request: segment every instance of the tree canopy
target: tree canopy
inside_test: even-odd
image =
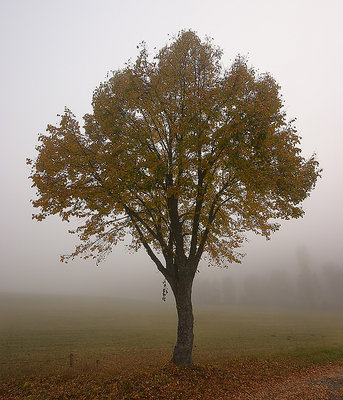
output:
[[[303,216],[301,204],[314,186],[320,171],[315,156],[305,159],[301,154],[298,137],[293,121],[287,121],[280,93],[280,87],[269,73],[260,74],[248,64],[244,57],[238,56],[228,71],[221,66],[222,51],[208,39],[203,43],[193,31],[181,31],[171,44],[165,46],[151,60],[144,43],[135,62],[115,72],[93,92],[93,114],[85,114],[83,130],[70,109],[65,109],[58,126],[47,125],[48,134],[39,136],[38,156],[35,161],[28,160],[33,165],[31,178],[39,196],[32,204],[42,211],[35,216],[39,221],[52,214],[58,214],[65,220],[75,217],[83,221],[76,231],[82,241],[72,255],[94,256],[99,260],[120,240],[129,233],[133,236],[132,247],[137,250],[142,245],[164,275],[172,272],[172,266],[189,261],[195,269],[204,251],[217,264],[241,260],[239,249],[248,230],[267,237],[279,227],[278,220]]]

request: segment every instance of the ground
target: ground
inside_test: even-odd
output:
[[[195,318],[195,329],[194,366],[189,369],[176,368],[169,363],[175,341],[176,323],[175,306],[104,298],[82,298],[22,296],[2,296],[0,303],[0,400],[219,400],[343,400],[343,310],[292,310],[258,309],[217,306],[196,307]]]
[[[150,363],[148,357],[145,370],[143,360],[137,364],[128,365],[122,369],[114,369],[112,374],[105,368],[101,371],[94,370],[83,373],[76,372],[71,368],[63,374],[44,376],[35,376],[11,379],[0,386],[0,400],[69,400],[73,399],[116,400],[148,399],[171,400],[318,400],[343,400],[343,361],[321,365],[313,364],[301,365],[292,359],[272,360],[255,359],[235,360],[218,364],[200,364],[188,369],[178,368],[168,363],[158,368]]]

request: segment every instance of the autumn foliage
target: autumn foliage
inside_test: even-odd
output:
[[[207,38],[203,43],[193,31],[182,31],[171,43],[163,48],[151,60],[144,43],[135,62],[115,72],[93,92],[93,113],[85,115],[82,129],[72,112],[66,108],[58,126],[48,125],[47,134],[39,136],[38,157],[33,161],[31,179],[39,197],[32,204],[41,210],[34,218],[41,220],[49,215],[58,214],[65,220],[75,217],[82,221],[76,231],[82,242],[67,259],[78,255],[95,257],[99,262],[127,233],[132,236],[132,248],[136,250],[143,246],[171,287],[175,296],[179,315],[179,351],[191,348],[193,343],[191,297],[192,282],[200,260],[205,252],[215,264],[239,261],[242,255],[239,251],[248,230],[268,238],[279,226],[280,219],[298,218],[304,214],[300,205],[314,187],[320,172],[315,156],[306,159],[302,156],[294,122],[287,120],[280,94],[280,88],[270,74],[258,74],[243,57],[237,57],[229,69],[224,69],[221,64],[222,51]],[[183,365],[190,364],[192,359],[178,361],[174,352],[174,362]]]

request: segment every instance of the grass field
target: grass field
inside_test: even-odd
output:
[[[3,381],[12,377],[19,377],[32,374],[44,375],[53,374],[70,369],[82,371],[96,369],[121,369],[139,363],[157,366],[167,362],[171,354],[176,338],[176,315],[174,306],[170,304],[108,298],[99,298],[20,295],[2,295],[0,299],[0,331],[1,377]],[[195,307],[195,336],[194,359],[196,363],[217,363],[232,359],[242,359],[246,357],[281,357],[291,355],[298,358],[335,357],[335,352],[340,355],[343,349],[343,312],[333,311],[311,311],[239,308],[213,306]]]

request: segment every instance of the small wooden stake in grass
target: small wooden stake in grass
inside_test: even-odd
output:
[[[73,367],[73,363],[74,355],[71,353],[69,356],[69,366],[72,367]]]
[[[96,367],[98,370],[99,366],[99,360],[96,360]]]

